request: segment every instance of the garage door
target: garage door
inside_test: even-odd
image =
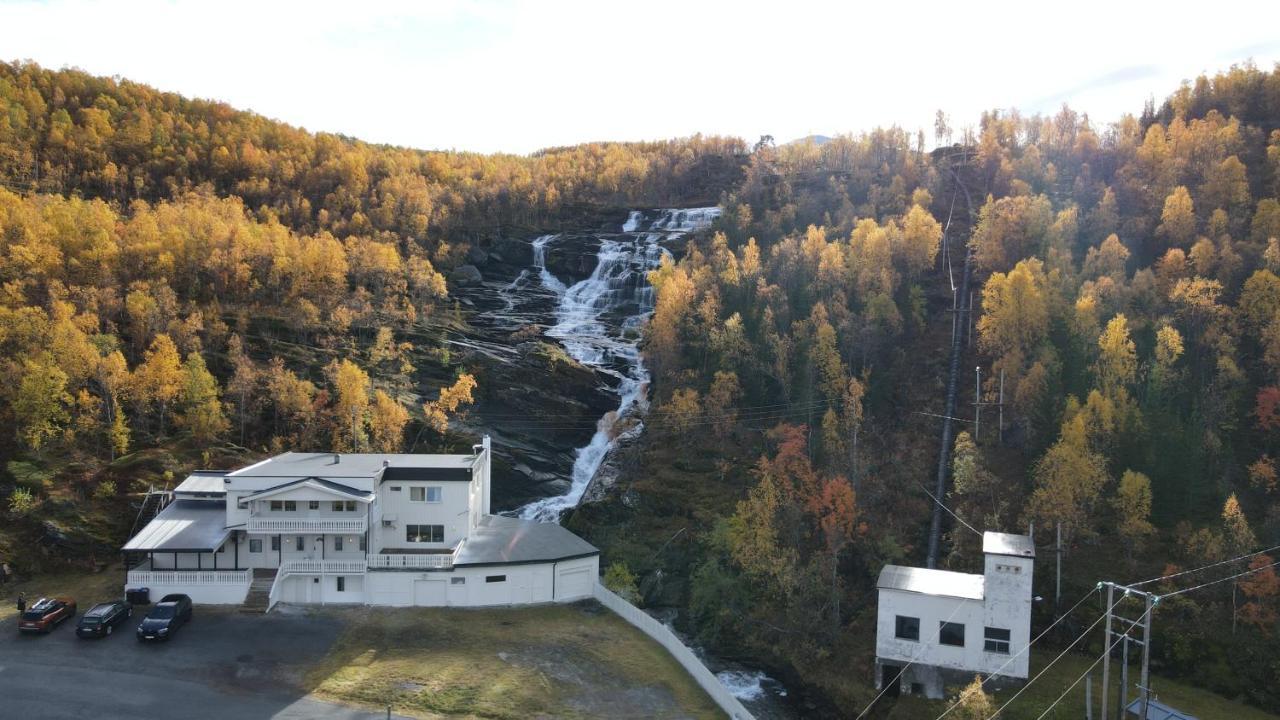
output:
[[[580,568],[561,572],[558,576],[557,581],[556,593],[557,599],[580,597],[590,595],[593,577],[590,568]]]
[[[439,580],[415,580],[414,585],[414,606],[445,606],[445,594],[446,582]]]

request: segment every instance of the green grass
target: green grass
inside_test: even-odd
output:
[[[1066,694],[1045,718],[1055,720],[1077,720],[1084,717],[1085,696],[1084,679],[1068,692],[1068,687],[1080,677],[1099,656],[1090,657],[1070,652],[1016,698],[999,717],[1011,720],[1035,720],[1066,690]],[[1203,720],[1226,718],[1233,720],[1275,720],[1278,716],[1174,680],[1152,677],[1153,696],[1162,702]],[[894,703],[891,709],[879,716],[885,720],[901,720],[935,717],[950,705],[950,701],[931,701],[905,696]],[[1093,688],[1094,718],[1100,718],[1102,667],[1100,660],[1093,670]],[[1060,650],[1032,651],[1032,678],[1061,651]],[[1110,687],[1113,712],[1116,706],[1120,674],[1119,663],[1113,660]],[[1008,701],[1019,691],[1015,688],[995,694],[997,708]],[[1139,679],[1139,665],[1134,661],[1129,668],[1130,688],[1135,687]],[[1136,689],[1128,693],[1129,701],[1136,697]]]
[[[123,597],[124,571],[122,565],[116,564],[95,573],[86,573],[81,570],[44,574],[17,582],[10,582],[0,585],[0,597],[4,597],[0,609],[0,621],[8,621],[16,616],[16,599],[19,593],[25,594],[28,605],[41,597],[50,596],[71,596],[77,603],[78,609],[81,613],[95,603]]]
[[[322,698],[382,709],[390,704],[395,712],[418,717],[476,717],[499,718],[554,717],[594,717],[639,713],[645,717],[720,718],[720,710],[665,650],[617,616],[593,603],[512,609],[472,610],[433,608],[347,610],[349,624],[327,656],[308,674],[308,686]],[[618,706],[623,697],[635,703],[636,707]]]

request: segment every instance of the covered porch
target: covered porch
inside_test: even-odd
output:
[[[188,594],[197,603],[223,604],[242,602],[249,588],[251,573],[241,557],[239,543],[233,541],[233,531],[225,526],[226,518],[224,504],[218,501],[178,499],[168,505],[122,548],[127,569],[125,590],[147,587],[153,599],[172,593]]]

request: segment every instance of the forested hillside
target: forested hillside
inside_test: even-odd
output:
[[[216,103],[192,100],[126,81],[0,62],[0,373],[9,380],[0,389],[0,456],[5,457],[4,503],[13,520],[0,535],[0,557],[22,572],[39,568],[48,556],[74,560],[113,552],[128,531],[130,494],[194,466],[235,464],[256,453],[289,449],[428,449],[472,442],[445,436],[451,417],[475,400],[476,379],[445,336],[465,323],[445,277],[476,249],[500,239],[529,237],[537,229],[587,221],[623,206],[709,202],[740,173],[746,150],[737,139],[701,138],[641,144],[602,143],[547,150],[528,157],[423,151],[372,145],[334,135],[314,134]]]
[[[968,421],[954,442],[946,505],[974,528],[1024,532],[1034,521],[1041,550],[1038,613],[1053,612],[1053,532],[1060,523],[1065,544],[1063,603],[1072,603],[1100,580],[1134,581],[1280,544],[1276,459],[1280,442],[1280,74],[1246,66],[1182,87],[1159,106],[1104,126],[1067,108],[1049,118],[991,111],[971,130],[953,132],[939,113],[933,153],[921,136],[892,129],[815,144],[756,145],[744,183],[726,196],[720,229],[653,274],[659,302],[646,341],[655,376],[656,430],[627,452],[628,471],[611,501],[582,509],[571,522],[635,571],[650,603],[688,608],[691,629],[723,652],[754,658],[849,709],[870,700],[875,577],[884,563],[924,564],[952,328],[952,284],[959,284],[966,240],[974,255],[974,341],[963,357],[957,416],[974,418],[974,366],[982,366],[982,402],[997,403],[1003,374],[1003,427],[993,407],[984,412],[979,438]],[[1238,582],[1175,599],[1158,616],[1157,672],[1188,675],[1219,692],[1275,708],[1276,571],[1267,568]],[[981,563],[979,537],[948,515],[943,566],[968,570]],[[951,223],[949,258],[939,252],[944,225]],[[1280,559],[1275,553],[1252,559],[1257,568]]]

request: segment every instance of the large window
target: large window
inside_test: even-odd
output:
[[[895,637],[901,639],[919,641],[919,618],[897,615],[895,622]]]
[[[438,503],[442,501],[442,488],[438,486],[428,486],[424,487],[410,487],[410,501],[415,502]]]
[[[984,632],[984,650],[990,653],[1009,654],[1010,650],[1010,630],[1006,629],[990,627],[985,627]]]
[[[356,501],[332,501],[331,506],[333,512],[354,512],[356,509]]]
[[[345,577],[341,576],[336,576],[336,590],[339,592],[345,592]]]
[[[277,500],[271,500],[270,503],[270,509],[272,512],[283,511],[284,507],[283,501]]]
[[[409,542],[444,542],[444,525],[406,525],[404,529],[404,539]]]
[[[958,647],[964,647],[965,643],[965,627],[962,623],[946,622],[940,622],[939,640],[940,644]]]

